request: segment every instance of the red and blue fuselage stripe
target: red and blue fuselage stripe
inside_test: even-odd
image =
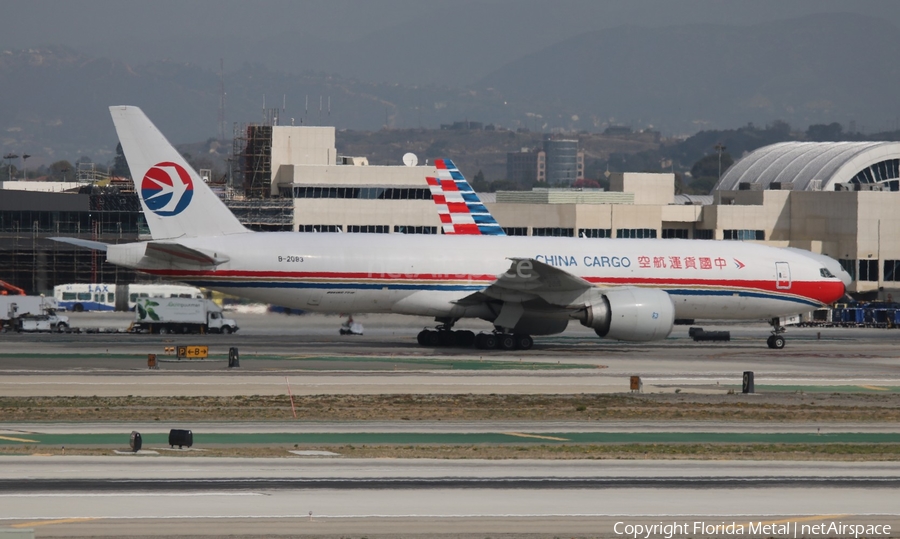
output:
[[[473,292],[481,291],[497,279],[494,275],[439,274],[405,275],[352,272],[282,272],[260,271],[206,271],[150,270],[150,273],[208,288],[274,288],[297,289],[364,290],[417,290]],[[780,289],[775,281],[750,280],[736,281],[691,279],[629,278],[584,277],[587,281],[602,288],[607,287],[637,286],[659,288],[674,296],[733,296],[788,301],[816,308],[825,304],[818,297],[832,294],[831,288],[842,287],[840,282],[830,283],[793,281],[790,289]]]

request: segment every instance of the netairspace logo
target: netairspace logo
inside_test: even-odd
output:
[[[892,526],[879,524],[846,524],[840,521],[829,521],[814,523],[808,523],[786,520],[787,521],[765,522],[761,521],[744,523],[732,522],[709,523],[700,521],[645,524],[631,524],[618,521],[614,526],[614,534],[635,539],[652,539],[656,538],[671,539],[676,536],[731,536],[766,537],[791,537],[795,538],[816,536],[831,537],[867,537],[890,536]]]

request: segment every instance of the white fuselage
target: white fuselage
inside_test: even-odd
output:
[[[687,240],[652,240],[430,235],[286,233],[250,233],[177,240],[182,245],[229,259],[225,263],[202,270],[169,264],[143,256],[145,243],[109,246],[108,261],[176,280],[263,302],[303,310],[338,313],[393,313],[451,317],[481,316],[477,311],[469,311],[453,303],[485,288],[510,268],[510,258],[532,258],[587,280],[599,288],[633,286],[664,289],[672,298],[677,318],[730,319],[754,319],[778,317],[805,312],[839,299],[845,290],[839,278],[822,275],[822,261],[795,251],[742,242]]]

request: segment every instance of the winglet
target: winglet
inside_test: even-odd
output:
[[[444,234],[469,235],[493,235],[504,236],[505,232],[483,204],[475,192],[451,160],[447,159],[437,159],[434,164],[439,176],[426,178],[434,201],[438,208],[439,214],[443,228]]]

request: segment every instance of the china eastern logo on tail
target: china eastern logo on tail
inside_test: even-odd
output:
[[[143,178],[141,185],[141,196],[148,209],[160,216],[164,217],[177,215],[187,208],[193,196],[193,184],[189,174],[182,166],[172,162],[160,162],[149,169]]]

